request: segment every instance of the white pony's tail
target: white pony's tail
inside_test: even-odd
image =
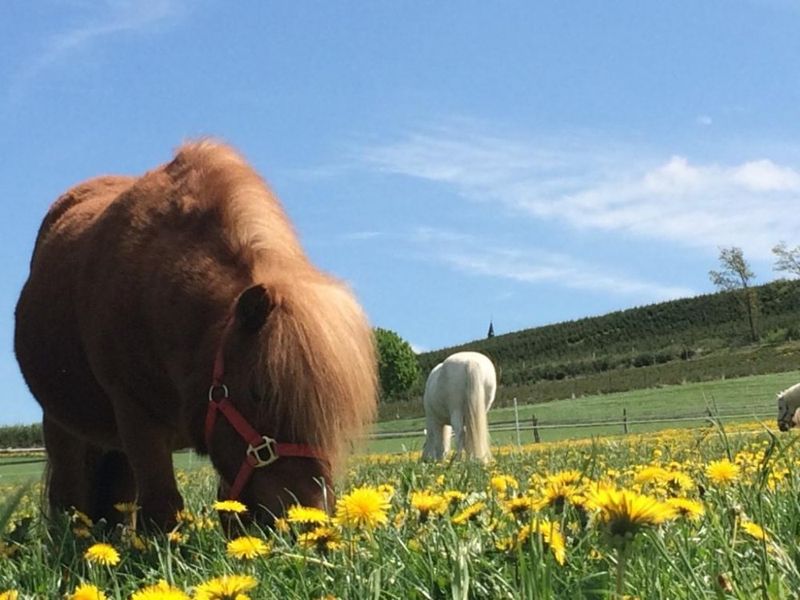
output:
[[[467,379],[466,384],[467,390],[466,413],[464,439],[464,447],[467,457],[472,457],[483,462],[488,462],[491,458],[490,440],[488,428],[486,388],[480,369],[471,364],[467,370]]]

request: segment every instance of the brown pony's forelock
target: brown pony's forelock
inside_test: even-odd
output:
[[[262,284],[269,295],[272,309],[261,332],[260,355],[256,360],[255,384],[265,401],[259,420],[281,423],[295,440],[315,444],[324,450],[335,467],[352,442],[360,438],[366,426],[374,419],[377,395],[376,360],[373,334],[366,317],[350,291],[345,285],[316,269],[308,260],[279,202],[256,172],[232,149],[214,142],[204,141],[183,146],[168,169],[179,170],[190,167],[193,192],[201,203],[217,211],[231,251],[250,273],[251,285]]]

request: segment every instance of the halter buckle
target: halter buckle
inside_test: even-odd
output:
[[[225,384],[212,384],[209,389],[208,394],[208,401],[211,402],[216,402],[216,401],[229,398],[229,390]],[[221,396],[217,396],[217,392],[221,392]]]
[[[256,446],[249,444],[246,453],[248,462],[255,468],[260,468],[268,465],[276,461],[279,457],[276,446],[277,444],[276,440],[267,436],[262,436],[263,443]],[[267,458],[262,458],[260,454],[261,450],[267,450],[268,454]]]

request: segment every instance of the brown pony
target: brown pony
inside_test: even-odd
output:
[[[237,153],[220,143],[208,141],[184,145],[171,162],[139,177],[99,177],[72,188],[51,207],[39,231],[28,278],[16,308],[15,352],[25,379],[43,409],[43,426],[49,461],[49,502],[56,509],[75,507],[93,517],[115,519],[114,502],[137,501],[143,518],[161,527],[170,527],[183,503],[174,478],[172,452],[187,447],[209,455],[220,476],[219,498],[237,497],[268,524],[290,504],[331,508],[331,478],[349,445],[373,418],[376,399],[376,368],[372,332],[359,305],[344,285],[316,269],[307,259],[281,206],[263,181]]]

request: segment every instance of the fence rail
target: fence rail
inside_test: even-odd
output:
[[[601,419],[587,422],[571,421],[544,423],[539,422],[535,415],[523,419],[496,421],[489,424],[490,433],[517,431],[533,431],[535,441],[539,441],[539,430],[576,429],[612,426],[622,427],[621,433],[628,433],[631,425],[663,424],[664,423],[740,419],[750,418],[761,419],[776,418],[776,409],[765,409],[756,411],[729,413],[713,413],[709,411],[689,415],[685,414],[668,417],[640,418],[628,418],[625,409],[621,419]],[[369,441],[401,439],[425,436],[425,429],[407,429],[407,430],[384,432],[375,432],[368,436]],[[0,448],[0,457],[18,454],[28,454],[45,453],[45,448]],[[4,462],[2,466],[40,462],[45,458],[21,457],[19,461]]]

